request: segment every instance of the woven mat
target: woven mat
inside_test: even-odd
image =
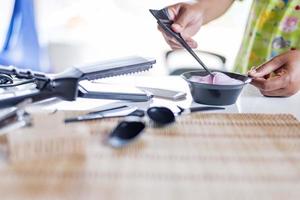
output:
[[[120,119],[105,120],[69,125],[64,125],[61,120],[67,116],[74,115],[74,113],[61,113],[53,115],[45,116],[37,115],[34,121],[39,124],[35,129],[28,128],[9,134],[7,138],[0,138],[1,145],[7,144],[8,149],[2,148],[0,167],[0,199],[107,199],[140,199],[241,199],[299,199],[300,195],[300,123],[292,115],[234,114],[195,114],[178,118],[177,123],[163,128],[157,128],[149,126],[141,137],[126,148],[119,150],[112,149],[103,143],[107,135]]]

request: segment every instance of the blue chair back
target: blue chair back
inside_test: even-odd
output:
[[[38,71],[49,71],[41,68],[41,64],[42,58],[42,53],[38,38],[35,21],[33,0],[15,0],[14,6],[11,19],[5,41],[3,47],[0,51],[0,65],[13,65],[20,68],[27,68]]]

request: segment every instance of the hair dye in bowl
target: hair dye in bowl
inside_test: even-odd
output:
[[[244,83],[243,81],[236,79],[232,78],[225,74],[220,72],[212,72],[213,76],[209,75],[203,76],[195,76],[190,77],[190,81],[204,84],[221,85],[239,85]]]

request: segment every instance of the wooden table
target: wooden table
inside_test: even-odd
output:
[[[300,124],[295,116],[288,114],[273,114],[277,113],[292,113],[299,118],[299,95],[289,98],[270,99],[258,95],[253,89],[249,88],[243,94],[236,105],[228,106],[223,113],[199,113],[178,118],[176,123],[166,127],[156,128],[147,122],[147,128],[140,138],[126,148],[120,149],[113,149],[105,143],[106,137],[120,119],[111,119],[68,125],[62,124],[63,118],[79,114],[72,112],[58,112],[54,114],[36,113],[33,121],[34,127],[20,130],[10,133],[5,137],[0,137],[0,195],[1,199],[131,199],[268,199],[299,199],[300,193]],[[151,104],[162,104],[171,106],[175,103],[157,100]],[[183,106],[191,105],[191,101],[189,96],[184,102],[175,102]],[[171,84],[173,88],[182,89],[187,86],[183,84]],[[180,79],[168,78],[174,80],[179,83]],[[266,109],[269,114],[262,114]]]

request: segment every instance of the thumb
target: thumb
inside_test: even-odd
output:
[[[184,9],[179,9],[179,10],[176,16],[173,24],[172,25],[172,29],[176,32],[181,33],[186,27],[190,22],[192,19],[192,15],[188,14],[190,13],[188,12]]]
[[[273,72],[283,66],[285,62],[285,57],[284,55],[280,55],[276,57],[275,57],[269,61],[265,63],[260,66],[253,69],[248,72],[248,74],[252,77],[257,78],[261,78]]]

